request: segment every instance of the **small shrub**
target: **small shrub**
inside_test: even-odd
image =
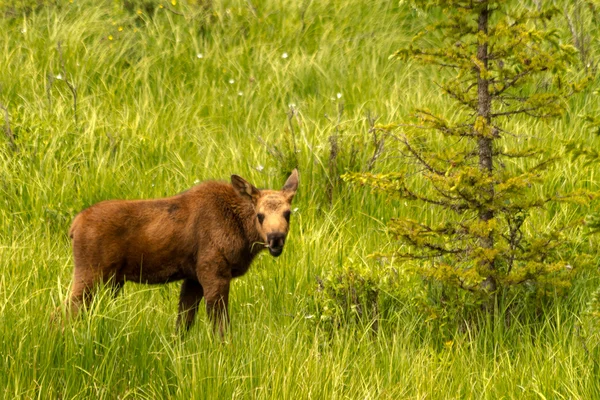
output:
[[[373,330],[377,331],[381,322],[388,319],[394,314],[398,312],[409,302],[407,282],[391,264],[372,265],[375,263],[363,263],[351,262],[339,268],[330,270],[321,278],[317,278],[317,287],[314,299],[314,307],[318,323],[328,331],[348,325],[370,325]]]

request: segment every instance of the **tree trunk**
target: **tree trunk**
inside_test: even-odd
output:
[[[478,117],[483,118],[488,126],[491,121],[491,97],[489,91],[489,80],[478,71]],[[480,170],[491,175],[493,170],[493,138],[480,136],[477,141]],[[478,31],[487,34],[489,17],[490,13],[487,0],[483,0],[480,12],[478,18]],[[488,65],[488,47],[487,40],[483,43],[479,43],[477,49],[477,58],[487,71]],[[491,231],[487,237],[481,239],[480,245],[485,248],[494,248],[494,242],[493,234]],[[485,290],[492,291],[496,291],[496,282],[494,278],[490,276],[484,281],[482,285]],[[488,221],[494,217],[494,212],[484,207],[479,214],[480,221]],[[494,196],[494,187],[491,183],[486,193],[490,202]],[[487,262],[488,265],[483,265],[487,269],[494,269],[494,262]]]

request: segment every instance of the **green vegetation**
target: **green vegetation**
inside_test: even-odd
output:
[[[344,176],[346,180],[368,185],[391,196],[422,203],[436,210],[437,218],[429,223],[412,218],[395,218],[390,223],[390,231],[401,245],[393,254],[399,259],[411,261],[425,279],[441,291],[439,298],[473,294],[469,299],[458,298],[453,306],[471,304],[476,309],[485,304],[491,312],[493,303],[515,295],[514,291],[528,287],[516,295],[526,300],[563,291],[568,288],[577,271],[585,266],[581,243],[572,240],[570,230],[584,221],[575,221],[548,227],[543,220],[531,221],[531,216],[553,203],[566,202],[587,206],[599,193],[581,189],[564,192],[560,187],[553,193],[536,193],[536,187],[544,183],[546,169],[569,156],[520,140],[532,134],[526,127],[514,132],[510,127],[512,121],[524,116],[532,120],[556,117],[564,114],[568,97],[581,93],[591,80],[591,72],[586,70],[575,46],[565,44],[553,22],[561,12],[555,5],[515,5],[505,1],[481,0],[477,2],[458,0],[431,0],[424,9],[435,22],[419,31],[409,46],[396,52],[393,57],[402,60],[416,60],[424,65],[434,65],[445,72],[437,83],[455,109],[451,119],[423,108],[416,109],[415,121],[374,127],[390,134],[405,146],[402,154],[417,165],[417,175],[414,168],[393,174],[352,173]],[[432,136],[444,144],[431,151],[426,141]],[[430,15],[441,9],[446,17]],[[449,308],[449,304],[440,304],[442,311]],[[434,135],[423,136],[430,130]]]
[[[459,111],[435,85],[446,76],[436,68],[387,59],[427,24],[424,11],[405,2],[340,1],[215,0],[209,16],[203,7],[180,1],[106,1],[76,0],[69,2],[34,1],[0,2],[0,103],[10,117],[0,140],[0,395],[5,398],[472,398],[600,398],[600,314],[597,236],[586,236],[585,228],[569,231],[572,254],[588,254],[593,262],[573,270],[568,290],[550,294],[529,306],[515,307],[510,299],[497,307],[512,312],[475,315],[465,324],[447,325],[431,288],[416,265],[370,255],[390,253],[399,247],[385,226],[394,217],[440,224],[446,216],[429,207],[343,183],[338,176],[354,172],[416,174],[417,166],[401,154],[403,143],[374,127],[408,120],[417,106],[458,120]],[[76,212],[105,198],[156,198],[177,193],[204,179],[226,179],[235,172],[260,187],[278,186],[296,163],[302,175],[289,239],[282,257],[260,256],[247,275],[233,282],[230,303],[232,330],[223,344],[212,335],[204,313],[185,339],[174,335],[179,285],[149,286],[128,283],[119,299],[103,295],[88,313],[61,328],[49,321],[68,293],[72,264],[67,230]],[[506,120],[506,129],[519,135],[511,139],[516,146],[542,148],[561,158],[532,190],[541,197],[580,189],[597,190],[598,165],[583,158],[564,158],[567,143],[582,143],[596,150],[600,141],[583,117],[600,115],[599,84],[596,80],[581,93],[565,100],[566,114],[551,120],[533,120],[517,115]],[[553,204],[528,216],[527,234],[575,223],[591,213],[577,204]],[[573,42],[567,19],[554,18],[560,43]],[[598,31],[589,29],[588,61],[597,53]],[[427,137],[428,148],[435,150],[449,147],[444,138]],[[505,161],[512,170],[532,166],[522,159]],[[594,26],[586,8],[580,9],[583,28]],[[562,11],[574,18],[570,2],[558,2]],[[423,188],[427,181],[416,176],[412,184]]]

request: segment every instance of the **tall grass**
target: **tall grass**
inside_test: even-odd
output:
[[[584,271],[569,297],[529,324],[525,318],[506,327],[490,319],[479,332],[460,332],[452,339],[438,337],[409,303],[374,336],[368,327],[343,327],[330,335],[321,330],[311,307],[317,276],[330,269],[392,246],[385,232],[385,220],[398,215],[438,216],[425,207],[384,198],[361,189],[338,186],[330,206],[325,189],[329,182],[329,135],[340,134],[339,172],[362,169],[373,152],[365,116],[369,110],[387,124],[407,116],[416,105],[449,111],[434,83],[438,73],[388,61],[388,55],[407,42],[422,21],[418,12],[400,2],[332,1],[259,1],[217,0],[210,20],[193,5],[165,3],[153,13],[127,11],[120,2],[76,0],[30,10],[2,4],[8,11],[0,21],[0,101],[10,112],[10,125],[17,138],[17,153],[0,141],[0,394],[7,398],[485,398],[600,398],[597,336],[588,336],[581,318],[590,288],[599,285],[596,271]],[[185,339],[174,335],[178,285],[148,286],[129,284],[117,300],[104,293],[86,314],[62,327],[50,322],[51,314],[67,297],[72,265],[67,229],[77,211],[107,198],[150,198],[175,194],[204,179],[226,179],[235,172],[261,187],[282,186],[291,159],[296,158],[302,175],[289,241],[281,258],[259,257],[247,275],[233,282],[231,300],[232,330],[223,344],[212,336],[204,314]],[[586,130],[577,116],[598,111],[597,85],[571,102],[571,112],[561,120],[548,122],[513,121],[515,130],[559,153],[561,140],[577,139],[596,146],[599,140]],[[544,191],[583,186],[597,190],[597,169],[568,159],[552,171]],[[387,172],[411,167],[396,152],[391,138],[374,169]],[[538,216],[540,224],[583,217],[587,211],[565,206]],[[65,79],[77,88],[77,113],[75,118],[72,94]],[[593,249],[597,241],[580,235],[581,244]],[[289,128],[288,114],[291,104],[297,112]]]

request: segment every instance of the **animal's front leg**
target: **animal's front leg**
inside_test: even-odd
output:
[[[229,321],[228,310],[228,301],[231,277],[231,268],[227,261],[220,252],[215,251],[214,253],[207,253],[198,262],[196,271],[199,282],[203,287],[207,313],[213,324],[214,331],[219,331],[221,338],[223,338]]]
[[[229,323],[228,306],[228,300],[230,285],[230,279],[219,277],[213,277],[210,279],[204,280],[202,284],[205,290],[204,294],[205,296],[207,314],[213,323],[213,328],[215,332],[218,330],[222,339]]]

